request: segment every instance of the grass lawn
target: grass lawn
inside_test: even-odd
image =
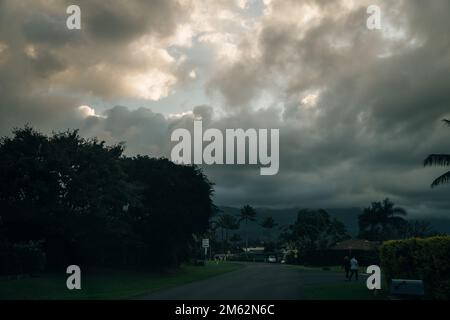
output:
[[[346,282],[342,281],[340,282],[323,284],[311,285],[304,285],[304,293],[305,299],[310,300],[382,300],[386,299],[386,291],[380,290],[375,296],[374,292],[367,289],[365,282]]]
[[[317,267],[306,266],[300,265],[286,265],[288,266],[299,270],[306,271],[310,271],[321,272],[319,271],[330,272],[339,273],[343,274],[344,271],[342,267],[340,266]],[[359,272],[360,274],[366,272],[366,268],[363,267],[359,267]]]
[[[220,264],[208,263],[205,267],[186,265],[172,273],[157,273],[117,270],[104,270],[83,274],[83,268],[81,278],[82,290],[68,290],[66,287],[66,280],[68,275],[64,274],[45,274],[35,278],[25,278],[16,280],[5,277],[0,277],[0,300],[13,299],[127,299],[136,298],[142,295],[155,291],[168,288],[203,279],[239,269],[242,265],[234,263],[221,262]]]
[[[305,299],[312,300],[383,300],[387,298],[387,285],[384,281],[382,285],[382,290],[379,290],[375,295],[374,292],[367,289],[365,278],[357,282],[353,281],[349,282],[343,280],[343,271],[342,267],[338,266],[323,268],[299,266],[291,266],[303,272],[310,272],[339,273],[342,277],[338,280],[313,284],[305,284],[303,287]],[[362,266],[359,271],[360,275],[366,271]]]
[[[345,272],[344,271],[343,267],[339,266],[330,266],[328,267],[322,267],[321,269],[325,271],[329,271],[338,272],[340,273]],[[366,269],[365,267],[359,267],[359,273],[363,273],[367,270]]]

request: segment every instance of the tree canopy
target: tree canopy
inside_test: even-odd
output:
[[[4,137],[0,141],[0,242],[11,244],[42,240],[49,268],[58,268],[73,263],[81,264],[120,265],[140,267],[178,265],[187,258],[189,250],[194,243],[193,235],[207,230],[213,206],[212,199],[213,187],[201,170],[194,166],[177,165],[166,159],[157,159],[146,156],[125,157],[123,144],[108,146],[102,140],[81,138],[77,131],[67,131],[46,136],[28,127],[14,130],[12,137]]]
[[[298,214],[295,223],[289,227],[287,231],[282,234],[282,238],[288,242],[294,243],[296,248],[304,253],[320,249],[326,249],[338,242],[349,238],[344,224],[334,218],[332,219],[328,213],[328,212],[322,209],[317,210],[309,209],[301,209]]]
[[[407,215],[406,209],[394,206],[396,205],[387,198],[380,202],[373,202],[369,207],[365,208],[362,214],[358,218],[360,232],[359,233],[359,237],[369,240],[380,241],[391,239],[397,239],[402,237],[402,234],[407,226],[407,222],[403,217]]]

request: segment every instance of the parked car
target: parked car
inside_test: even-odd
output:
[[[270,263],[276,263],[277,261],[276,257],[271,255],[272,256],[269,256],[267,261]]]

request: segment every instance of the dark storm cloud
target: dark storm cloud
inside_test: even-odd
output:
[[[261,188],[261,181],[253,183],[251,179],[241,179],[240,192],[244,199],[258,183],[259,194],[272,194],[275,188],[296,185],[298,191],[286,190],[281,194],[290,196],[277,198],[280,204],[296,203],[295,197],[316,205],[354,203],[358,205],[387,195],[406,206],[416,207],[421,204],[449,206],[448,200],[443,195],[449,191],[430,191],[428,185],[438,170],[428,170],[421,168],[422,159],[429,153],[450,150],[447,130],[438,121],[450,114],[450,48],[448,34],[450,9],[447,1],[435,1],[429,9],[426,3],[418,1],[406,1],[396,4],[378,1],[389,21],[396,24],[394,28],[402,29],[400,35],[383,34],[365,29],[365,5],[343,15],[332,15],[341,11],[332,11],[322,17],[321,22],[303,26],[307,31],[299,37],[296,21],[276,23],[269,19],[263,22],[257,42],[262,54],[256,59],[243,55],[244,59],[224,69],[210,82],[211,88],[220,91],[231,108],[245,106],[263,90],[276,89],[274,95],[284,103],[284,120],[281,124],[281,161],[279,184],[266,183],[266,193]],[[319,91],[316,106],[302,106],[301,99],[311,91]],[[278,2],[274,7],[295,7],[294,3]],[[322,2],[329,9],[337,2]],[[297,178],[289,179],[283,173],[288,173]],[[275,79],[284,77],[281,86]],[[314,190],[310,198],[305,190]],[[264,201],[263,196],[253,201]]]
[[[167,36],[173,33],[178,23],[182,23],[185,18],[186,13],[183,7],[174,1],[158,0],[146,1],[145,0],[112,3],[96,1],[80,1],[79,5],[83,7],[83,11],[87,13],[86,27],[88,32],[92,35],[95,40],[115,41],[124,41],[150,30],[155,33],[161,36]]]
[[[54,16],[44,13],[37,13],[25,19],[22,28],[23,34],[26,40],[32,43],[36,43],[48,44],[52,46],[59,46],[76,41],[80,37],[80,33],[75,33],[66,28],[62,28],[66,22],[66,16],[62,15]]]
[[[7,134],[11,128],[29,122],[44,130],[71,128],[80,128],[83,135],[100,137],[110,143],[126,142],[128,154],[146,154],[169,157],[171,148],[170,134],[177,127],[192,128],[193,118],[203,118],[204,128],[280,128],[280,170],[277,176],[260,177],[258,166],[204,166],[205,171],[216,184],[216,203],[238,205],[245,203],[272,206],[304,206],[341,207],[364,206],[388,196],[415,214],[444,214],[449,205],[447,186],[434,191],[429,188],[432,179],[446,169],[424,169],[421,163],[427,154],[450,151],[450,130],[440,123],[440,119],[450,116],[450,40],[450,3],[445,0],[428,2],[416,0],[404,1],[271,1],[249,31],[230,36],[211,23],[221,14],[229,18],[220,27],[236,19],[228,10],[242,10],[228,1],[206,4],[193,1],[131,1],[114,3],[99,1],[79,1],[83,17],[83,33],[69,33],[58,25],[65,22],[67,1],[34,1],[28,5],[14,1],[0,0],[0,134]],[[211,32],[211,51],[216,55],[212,69],[205,75],[205,92],[223,97],[224,109],[209,105],[192,106],[191,112],[168,116],[154,112],[147,108],[113,107],[99,114],[90,108],[78,109],[83,103],[81,93],[92,95],[109,105],[115,105],[116,98],[144,95],[141,84],[149,80],[148,87],[156,89],[145,98],[158,100],[178,81],[184,84],[195,64],[188,58],[177,60],[166,53],[179,26],[185,24],[197,32],[196,37]],[[370,31],[365,27],[368,4],[379,4],[382,10],[383,31]],[[212,11],[201,21],[191,21],[190,17],[198,8]]]

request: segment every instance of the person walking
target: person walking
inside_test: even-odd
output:
[[[349,280],[350,282],[354,274],[355,276],[356,282],[358,279],[358,273],[359,265],[358,261],[354,256],[350,261],[350,275]]]
[[[345,279],[347,280],[349,279],[350,267],[350,258],[347,256],[344,257],[343,267],[345,271]]]

